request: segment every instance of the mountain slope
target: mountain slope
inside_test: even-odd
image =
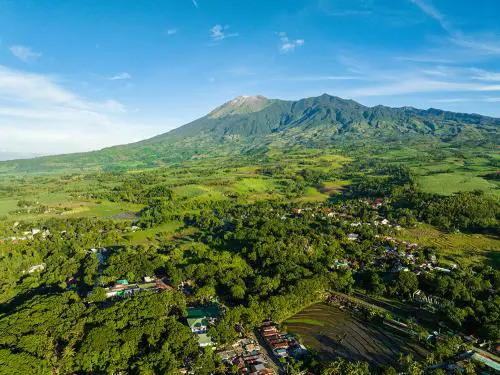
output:
[[[410,107],[394,108],[381,106],[367,107],[356,102],[324,94],[323,96],[304,99],[297,101],[267,100],[258,108],[242,113],[233,110],[233,101],[226,103],[206,116],[172,131],[145,141],[145,144],[170,140],[181,140],[190,137],[199,137],[210,136],[214,141],[230,138],[258,137],[298,128],[305,130],[317,127],[328,128],[328,133],[333,134],[357,133],[366,135],[377,133],[382,136],[407,135],[431,135],[447,141],[452,139],[464,131],[475,130],[485,135],[490,132],[494,133],[500,124],[500,120],[479,115],[448,112],[435,109],[421,110]]]
[[[499,119],[473,114],[454,113],[436,109],[422,110],[411,107],[393,108],[383,106],[367,107],[354,101],[324,94],[320,96],[294,101],[270,99],[260,96],[236,98],[215,109],[205,116],[169,132],[137,143],[109,148],[94,152],[41,158],[0,164],[0,171],[41,171],[66,167],[83,169],[92,168],[148,167],[170,162],[210,156],[263,152],[269,149],[299,146],[320,148],[347,143],[354,145],[358,142],[376,142],[381,143],[396,140],[430,140],[460,145],[469,144],[498,144]]]

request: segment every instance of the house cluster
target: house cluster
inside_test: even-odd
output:
[[[427,295],[422,291],[419,289],[413,293],[413,300],[418,303],[422,305],[424,305],[432,307],[443,308],[447,305],[453,304],[453,302],[452,301],[448,301],[436,296],[431,295]]]
[[[50,236],[51,232],[47,228],[43,229],[36,228],[32,228],[32,229],[28,231],[24,231],[20,236],[13,236],[1,239],[0,243],[7,242],[18,243],[16,242],[22,241],[31,240],[39,236],[45,239],[49,236]]]
[[[221,316],[221,310],[217,304],[214,303],[206,306],[196,307],[188,307],[187,323],[192,332],[196,335],[200,347],[214,346],[214,343],[208,333],[209,328],[215,326],[216,322]]]
[[[132,295],[139,292],[148,291],[168,291],[173,289],[170,285],[166,284],[162,279],[158,279],[150,277],[144,277],[144,283],[130,284],[126,279],[117,280],[114,285],[106,289],[106,298],[120,297],[124,297]]]
[[[232,345],[231,349],[223,351],[217,353],[228,369],[234,368],[236,366],[238,369],[238,373],[242,375],[273,375],[277,372],[274,371],[269,363],[268,357],[264,353],[256,340],[249,338],[239,339],[235,344]]]
[[[496,374],[500,373],[500,358],[496,355],[478,348],[474,347],[473,349],[467,352],[460,355],[456,358],[456,361],[450,364],[443,364],[442,367],[453,373],[460,373],[467,374],[467,361],[472,361],[481,368],[481,374]]]
[[[303,216],[307,214],[314,217],[326,219],[327,218],[335,218],[344,224],[348,224],[352,227],[358,227],[363,225],[372,226],[385,226],[394,228],[397,232],[403,228],[398,224],[392,222],[377,213],[375,218],[370,222],[363,222],[353,215],[353,208],[348,205],[343,205],[334,209],[320,205],[315,208],[308,207],[302,208],[295,207],[291,209],[291,217]],[[374,201],[368,200],[362,201],[373,209],[378,210],[384,202],[382,198],[376,198]],[[358,239],[358,236],[351,232],[348,239],[354,241]],[[281,216],[281,220],[285,220],[288,216]]]
[[[419,245],[417,244],[402,240],[389,236],[384,236],[376,235],[375,237],[380,238],[386,242],[384,254],[374,260],[375,265],[379,264],[380,265],[387,264],[392,265],[391,272],[409,271],[410,267],[417,275],[425,271],[433,271],[445,273],[450,273],[457,268],[457,265],[453,264],[448,268],[441,267],[436,265],[437,261],[435,255],[430,255],[429,259],[420,259],[418,255]]]
[[[304,354],[307,350],[294,336],[286,332],[281,332],[275,322],[271,321],[265,321],[260,328],[260,333],[263,338],[264,339],[274,355],[278,358],[283,358],[292,357],[297,358]]]

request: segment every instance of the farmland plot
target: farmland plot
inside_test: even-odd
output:
[[[309,307],[284,322],[288,331],[299,336],[305,345],[317,351],[323,360],[332,360],[340,356],[352,360],[368,361],[373,364],[390,364],[398,359],[400,353],[412,353],[415,359],[421,360],[428,354],[427,350],[409,337],[381,324],[374,324],[343,310],[323,303],[319,303]]]

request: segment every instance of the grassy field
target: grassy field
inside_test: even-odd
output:
[[[487,180],[479,176],[475,173],[467,172],[457,172],[453,173],[440,173],[420,177],[419,182],[422,190],[427,192],[445,195],[448,195],[462,191],[475,191],[473,190],[489,191],[498,193],[498,184]]]
[[[438,194],[447,195],[462,191],[482,190],[493,194],[500,195],[500,183],[483,177],[488,174],[496,172],[498,168],[499,156],[498,152],[481,148],[457,149],[447,146],[433,144],[399,148],[379,153],[376,157],[385,164],[391,164],[404,165],[410,168],[416,175],[421,188],[426,192]]]
[[[151,242],[159,236],[162,238],[165,238],[174,235],[177,229],[179,229],[183,224],[179,222],[174,221],[167,223],[149,229],[143,230],[138,230],[129,234],[128,237],[130,244],[145,244]]]
[[[451,233],[445,233],[440,231],[429,225],[423,224],[419,224],[416,228],[408,229],[403,229],[397,237],[426,246],[436,246],[443,261],[456,263],[462,265],[468,265],[478,263],[490,262],[494,267],[500,267],[500,240],[492,236],[477,234]]]
[[[319,303],[310,306],[284,322],[287,330],[301,338],[304,344],[308,347],[316,350],[322,359],[328,361],[340,356],[352,360],[368,361],[373,364],[391,364],[399,358],[399,353],[412,353],[416,359],[422,359],[427,355],[427,351],[407,336],[384,326],[364,321],[360,318],[338,308],[323,303]]]

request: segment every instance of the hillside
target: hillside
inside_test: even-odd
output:
[[[169,132],[137,143],[107,148],[99,151],[6,162],[0,164],[0,173],[41,172],[63,169],[72,170],[85,169],[113,169],[127,167],[151,167],[168,163],[211,156],[238,154],[260,154],[269,150],[288,149],[294,147],[320,148],[337,147],[362,143],[366,147],[367,143],[381,145],[388,142],[428,142],[458,146],[469,145],[473,146],[498,144],[499,119],[473,114],[454,113],[435,109],[422,110],[411,107],[393,108],[382,106],[368,107],[353,101],[325,94],[320,96],[294,101],[268,99],[262,96],[241,96],[222,105],[203,117]]]

